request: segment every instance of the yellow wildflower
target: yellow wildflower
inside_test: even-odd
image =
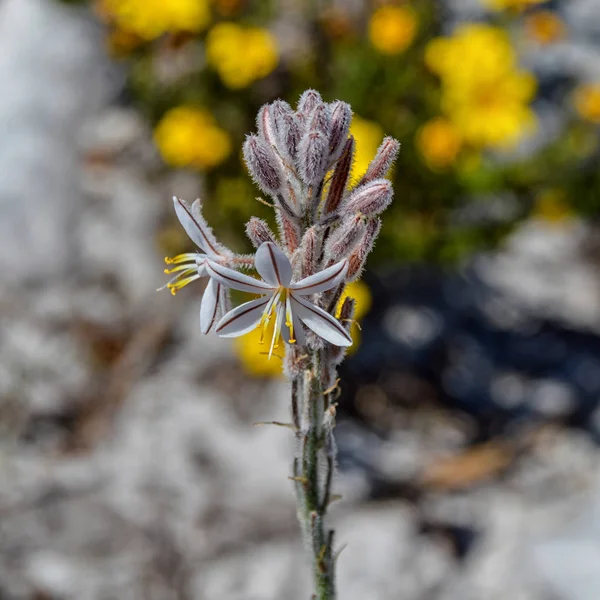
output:
[[[536,82],[531,74],[518,70],[516,54],[505,31],[499,28],[483,24],[471,24],[460,27],[452,37],[435,39],[427,46],[425,59],[430,69],[439,75],[442,85],[441,108],[468,144],[483,147],[505,147],[514,144],[523,134],[535,125],[535,116],[528,104],[535,94]]]
[[[530,7],[547,2],[549,0],[483,0],[486,5],[495,10],[505,10],[522,11]]]
[[[546,10],[540,10],[526,17],[525,22],[525,29],[528,37],[542,45],[550,44],[564,38],[566,34],[566,27],[564,22],[554,11]]]
[[[374,11],[369,23],[369,37],[372,44],[377,50],[383,54],[394,55],[403,52],[413,41],[416,34],[418,21],[415,13],[410,7],[386,5]]]
[[[145,40],[152,40],[167,32],[198,32],[206,27],[210,19],[209,6],[207,0],[101,0],[100,11],[119,28],[132,33]]]
[[[257,352],[257,348],[261,340],[262,334],[266,339],[270,339],[273,335],[274,324],[271,322],[264,333],[262,328],[258,327],[245,335],[238,337],[233,340],[233,348],[241,363],[243,369],[249,376],[264,378],[274,378],[283,376],[281,360],[276,360],[277,354],[274,354],[274,358],[269,361],[268,351],[262,352]]]
[[[228,133],[217,125],[212,115],[205,109],[186,106],[179,106],[168,111],[158,124],[154,132],[154,140],[165,162],[176,167],[191,167],[201,170],[211,169],[225,160],[231,151],[231,144]]]
[[[350,133],[355,139],[355,154],[352,175],[356,179],[364,175],[383,138],[384,134],[383,129],[376,123],[354,115],[351,122]]]
[[[575,91],[573,101],[574,99],[574,105],[577,111],[583,118],[596,124],[600,124],[600,82],[598,83],[585,84],[578,87]]]
[[[264,77],[271,73],[277,65],[279,57],[276,39],[265,29],[240,26],[234,23],[226,22],[215,25],[208,34],[206,41],[206,51],[208,63],[216,70],[224,84],[232,89],[240,89],[248,86],[256,80]]]
[[[443,169],[448,167],[453,164],[461,148],[462,142],[461,136],[451,121],[445,118],[437,117],[425,123],[417,133],[416,142],[417,147],[425,159],[428,165],[433,169]]]

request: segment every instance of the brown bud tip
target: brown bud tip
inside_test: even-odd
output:
[[[337,160],[343,151],[348,137],[349,129],[352,116],[352,111],[350,105],[341,101],[336,101],[331,106],[330,150],[330,155],[332,160]]]
[[[343,207],[343,211],[349,213],[360,212],[365,215],[378,215],[390,204],[393,196],[393,191],[391,182],[385,179],[377,179],[366,184],[361,185],[354,190],[346,202]]]
[[[243,148],[243,153],[246,164],[251,175],[256,183],[262,191],[268,194],[276,194],[280,191],[281,185],[281,176],[278,161],[279,161],[272,148],[267,142],[255,135],[249,135],[246,139]]]
[[[298,169],[300,176],[305,183],[309,185],[318,185],[322,180],[326,172],[329,149],[328,139],[323,133],[313,131],[304,135],[300,143],[297,160]]]
[[[397,158],[400,148],[400,143],[392,137],[386,137],[378,149],[375,157],[371,162],[366,173],[359,183],[367,183],[377,179],[386,177],[393,163]]]
[[[347,277],[349,282],[359,278],[366,262],[368,255],[372,249],[381,229],[381,218],[375,218],[368,221],[362,238],[357,244],[349,259],[349,264]]]

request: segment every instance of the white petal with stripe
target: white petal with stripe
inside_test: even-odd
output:
[[[243,304],[232,310],[222,317],[218,323],[215,330],[221,337],[237,337],[249,332],[257,326],[261,319],[265,307],[269,301],[271,297],[264,297]]]
[[[343,260],[326,269],[292,284],[288,287],[293,291],[296,296],[301,296],[310,295],[332,289],[344,281],[347,272],[348,266],[347,260]]]
[[[219,296],[221,292],[221,284],[213,279],[209,279],[208,283],[203,296],[200,309],[200,325],[201,331],[204,335],[209,331],[215,322],[218,310]]]
[[[267,283],[216,263],[214,261],[208,260],[206,264],[207,271],[210,276],[227,287],[251,293],[260,294],[268,293],[273,291],[273,287]]]
[[[297,297],[292,294],[291,299],[293,311],[305,325],[319,336],[332,344],[338,346],[348,346],[352,345],[352,338],[339,321],[324,310],[301,297]]]
[[[260,276],[268,283],[274,287],[288,287],[292,278],[292,268],[289,260],[285,254],[274,244],[270,242],[263,242],[255,253],[255,267]]]

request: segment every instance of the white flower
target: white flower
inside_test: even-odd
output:
[[[225,249],[217,243],[210,229],[206,224],[201,214],[199,201],[194,202],[192,206],[173,196],[173,201],[176,214],[181,224],[190,238],[199,248],[202,252],[191,252],[178,255],[173,258],[165,257],[165,262],[173,267],[165,269],[166,274],[176,274],[173,278],[158,290],[168,288],[173,295],[188,284],[207,275],[205,262],[209,259],[218,259],[224,257]],[[213,325],[216,319],[219,306],[225,306],[225,290],[219,282],[211,278],[208,283],[202,299],[200,311],[200,325],[202,333],[207,333]]]
[[[266,329],[273,315],[275,319],[269,354],[270,357],[281,335],[287,343],[295,343],[304,344],[304,336],[300,321],[322,338],[336,346],[348,346],[352,344],[352,338],[338,320],[321,308],[308,301],[304,297],[334,288],[344,281],[347,271],[348,265],[345,259],[322,271],[296,282],[292,282],[292,267],[286,255],[272,242],[264,242],[258,249],[255,256],[255,267],[262,280],[248,276],[218,264],[211,260],[206,261],[207,272],[215,281],[227,287],[256,294],[262,294],[261,298],[244,303],[224,315],[216,325],[215,331],[223,337],[236,337],[247,333],[259,325],[263,328],[261,339],[262,343]]]

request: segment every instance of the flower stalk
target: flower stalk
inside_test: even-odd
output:
[[[172,266],[167,272],[176,275],[165,285],[174,293],[202,276],[210,278],[200,307],[201,332],[213,331],[223,337],[237,337],[260,327],[261,332],[258,352],[265,351],[271,360],[281,343],[285,343],[284,371],[291,384],[291,412],[296,441],[292,475],[296,493],[299,523],[310,555],[316,600],[336,599],[334,532],[327,524],[327,514],[332,498],[336,462],[334,393],[337,389],[336,369],[352,342],[350,331],[354,313],[354,300],[347,297],[337,311],[345,285],[359,277],[381,226],[379,215],[392,201],[392,188],[385,176],[398,152],[399,143],[386,137],[363,180],[349,187],[355,140],[348,133],[352,112],[344,102],[325,103],[317,92],[309,89],[301,97],[296,111],[280,100],[261,108],[257,120],[258,134],[249,135],[244,146],[244,157],[251,176],[275,208],[279,235],[273,233],[265,222],[253,217],[246,226],[247,235],[257,251],[254,256],[240,256],[219,244],[203,218],[199,201],[191,205],[174,198],[175,213],[200,251],[165,260]],[[258,296],[230,310],[230,288]],[[239,272],[253,266],[260,278]]]

